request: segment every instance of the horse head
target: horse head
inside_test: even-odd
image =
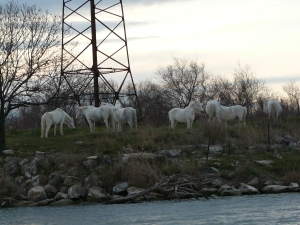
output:
[[[76,110],[76,114],[75,118],[78,119],[81,117],[82,117],[83,113],[82,115],[82,109],[79,107],[77,107]]]
[[[67,124],[69,127],[70,128],[75,129],[74,120],[75,119],[71,118],[70,121],[67,122]]]
[[[193,102],[193,105],[196,110],[202,112],[204,112],[204,108],[203,110],[201,103],[197,100]]]

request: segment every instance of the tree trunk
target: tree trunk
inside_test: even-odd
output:
[[[6,142],[5,127],[5,117],[1,112],[0,114],[0,150],[1,152],[6,149]]]

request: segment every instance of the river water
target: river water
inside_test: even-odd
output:
[[[7,225],[80,225],[109,224],[124,225],[128,224],[133,225],[139,224],[148,225],[163,225],[167,224],[171,225],[218,224],[285,224],[300,224],[300,193],[287,193],[285,194],[277,194],[246,196],[232,197],[220,197],[213,199],[198,199],[175,201],[148,202],[135,204],[105,205],[101,204],[89,205],[82,205],[54,207],[49,206],[37,207],[5,208],[0,209],[0,225]]]

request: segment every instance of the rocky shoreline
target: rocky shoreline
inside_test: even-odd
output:
[[[6,150],[2,152],[3,156],[0,160],[0,179],[7,182],[7,186],[2,182],[1,188],[16,189],[15,191],[11,190],[11,196],[0,196],[0,207],[41,206],[58,206],[76,204],[102,203],[109,204],[164,200],[168,199],[207,198],[217,196],[232,196],[294,192],[300,192],[299,184],[296,181],[286,185],[281,181],[271,180],[263,180],[257,177],[246,183],[240,183],[233,185],[225,179],[221,175],[217,168],[212,167],[200,177],[196,177],[179,174],[161,178],[154,186],[147,189],[132,186],[127,182],[121,182],[117,184],[110,190],[105,190],[104,185],[100,178],[95,171],[99,170],[104,167],[108,167],[115,163],[116,159],[105,155],[101,157],[95,156],[90,156],[83,159],[80,164],[76,163],[72,166],[64,164],[63,160],[59,165],[55,165],[56,171],[47,176],[45,170],[54,165],[54,161],[63,156],[57,153],[37,151],[34,156],[27,158],[22,158],[16,157],[14,151],[10,150]],[[187,153],[183,150],[191,146],[182,146],[177,149],[163,150],[153,153],[140,153],[128,148],[122,149],[121,164],[128,164],[136,160],[148,161],[155,160],[177,160]],[[280,159],[280,150],[288,148],[296,151],[300,151],[300,142],[289,136],[277,138],[276,142],[273,146],[263,145],[249,146],[248,151],[255,151],[256,148],[266,148],[273,151],[273,157]],[[211,158],[225,150],[223,146],[210,146],[209,150]],[[262,160],[255,162],[265,166],[272,164],[272,160]],[[206,159],[202,157],[199,161],[199,165],[204,163]],[[237,172],[240,168],[239,161],[235,165]],[[200,151],[193,151],[190,155],[197,155]],[[239,152],[238,147],[236,152]],[[208,147],[204,145],[201,147]]]

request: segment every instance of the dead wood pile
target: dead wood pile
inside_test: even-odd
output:
[[[171,175],[173,176],[164,177],[157,183],[153,186],[145,190],[135,194],[128,195],[124,197],[111,200],[104,203],[109,204],[118,204],[122,203],[133,202],[137,198],[143,196],[148,199],[144,196],[150,193],[157,192],[165,198],[163,199],[173,199],[190,198],[195,197],[193,198],[206,197],[200,193],[201,189],[211,182],[209,179],[201,177],[194,177],[186,175]]]

